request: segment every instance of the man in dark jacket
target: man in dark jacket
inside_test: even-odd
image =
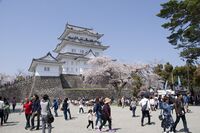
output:
[[[180,120],[180,117],[182,119],[185,132],[188,133],[189,131],[188,130],[187,123],[185,115],[185,111],[183,103],[182,95],[181,94],[177,94],[177,99],[175,101],[175,105],[176,119],[174,126],[174,133],[176,131],[176,127]]]
[[[33,97],[32,109],[31,124],[31,129],[29,130],[33,130],[35,128],[34,124],[34,120],[36,116],[37,118],[37,125],[36,130],[39,130],[40,124],[40,116],[41,110],[40,101],[38,95],[35,94]]]

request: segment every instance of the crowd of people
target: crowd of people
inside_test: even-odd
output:
[[[1,121],[0,126],[4,125],[3,124],[3,123],[7,123],[7,121],[9,117],[10,111],[11,113],[10,108],[12,104],[12,112],[15,112],[16,102],[17,104],[16,99],[14,96],[11,100],[8,98],[4,98],[0,96],[0,117]]]
[[[77,105],[78,107],[78,113],[83,114],[85,113],[84,106],[88,105],[90,107],[88,111],[87,117],[88,123],[85,128],[90,128],[97,130],[101,132],[106,123],[108,124],[109,131],[113,133],[112,126],[111,108],[110,104],[114,101],[110,98],[96,97],[94,100],[86,101],[83,97],[78,100],[70,100],[67,97],[62,100],[61,98],[55,98],[51,101],[48,95],[44,94],[40,100],[38,95],[34,94],[31,98],[25,98],[22,104],[23,106],[22,111],[24,111],[26,121],[25,125],[25,129],[30,131],[35,130],[40,130],[40,120],[42,123],[42,133],[45,133],[45,130],[48,130],[48,133],[51,133],[52,127],[51,123],[53,122],[52,118],[52,114],[51,109],[54,113],[54,117],[59,117],[58,110],[59,109],[64,113],[64,120],[72,119],[70,108],[70,104]],[[169,94],[162,96],[144,94],[140,99],[133,97],[132,99],[123,97],[119,100],[118,99],[119,104],[118,105],[124,108],[128,105],[132,113],[132,117],[136,117],[136,110],[138,105],[141,106],[141,127],[145,126],[144,124],[144,120],[147,116],[148,122],[147,124],[151,125],[151,111],[160,111],[158,118],[161,120],[161,125],[164,133],[169,132],[176,132],[176,127],[180,120],[182,119],[185,133],[188,133],[189,131],[185,114],[190,112],[188,106],[190,102],[190,97],[187,95],[177,94],[176,96]],[[9,99],[4,98],[0,97],[0,112],[1,126],[7,122],[9,116],[10,110],[10,105],[12,105],[12,111],[15,112],[16,100],[14,96],[10,103]],[[173,111],[175,110],[176,115],[175,121],[172,116]]]
[[[169,132],[172,133],[177,132],[176,127],[180,120],[181,119],[182,119],[184,130],[185,133],[189,133],[189,129],[187,126],[187,122],[185,114],[191,112],[191,110],[189,110],[188,106],[190,102],[190,98],[187,94],[181,95],[183,94],[170,95],[172,94],[168,94],[163,96],[160,95],[159,97],[155,96],[144,95],[141,100],[140,99],[138,105],[141,106],[142,117],[141,118],[141,126],[144,126],[144,118],[147,117],[148,119],[148,124],[151,125],[151,121],[150,112],[153,111],[160,110],[160,115],[158,116],[161,121],[161,127],[163,128],[163,132],[165,133]],[[135,113],[137,101],[134,97],[130,105],[130,111],[131,109],[133,113],[133,117],[135,117]],[[174,120],[172,116],[173,110],[175,110],[176,115],[176,119]]]

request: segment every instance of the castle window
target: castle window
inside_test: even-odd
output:
[[[98,56],[99,56],[99,52],[95,52],[95,55]]]
[[[76,53],[76,49],[72,49],[72,53]]]
[[[44,71],[50,71],[50,68],[48,67],[44,67]]]
[[[69,71],[69,68],[67,66],[66,71]]]
[[[76,72],[78,72],[78,68],[76,68]]]
[[[84,54],[84,50],[80,50],[80,53],[83,54]]]
[[[73,63],[75,62],[71,61],[71,65],[75,64]]]

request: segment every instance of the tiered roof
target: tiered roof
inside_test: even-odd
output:
[[[90,28],[86,28],[82,27],[69,24],[67,24],[65,29],[63,33],[58,39],[62,40],[61,41],[61,43],[57,44],[56,48],[53,51],[57,53],[59,53],[62,49],[67,43],[68,41],[71,44],[93,48],[97,48],[100,49],[105,50],[110,47],[109,46],[105,46],[101,44],[101,43],[98,39],[102,37],[103,35],[104,34],[100,34],[96,32],[92,29]],[[95,39],[82,38],[77,37],[67,36],[71,33],[80,34],[91,36],[97,38]]]
[[[87,40],[83,40],[76,38],[71,39],[73,38],[66,38],[68,39],[63,39],[61,43],[57,44],[56,48],[53,50],[54,52],[59,53],[66,44],[68,42],[71,44],[75,44],[75,45],[88,47],[92,48],[96,48],[100,49],[105,50],[108,48],[109,48],[109,46],[105,46],[101,44],[100,43],[100,42],[89,41]]]
[[[85,59],[90,59],[86,56],[90,54],[92,54],[95,58],[96,56],[91,49],[89,51],[84,54],[78,53],[73,53],[69,52],[63,53],[59,53],[56,58],[59,60],[63,58],[61,57],[71,57],[75,59],[76,60],[80,58]]]
[[[52,55],[49,51],[45,56],[41,57],[42,58],[33,59],[29,69],[28,70],[28,71],[33,72],[34,72],[35,68],[39,62],[40,63],[51,64],[58,65],[62,65],[66,62],[61,62],[54,57]]]
[[[104,35],[102,34],[101,34],[95,31],[91,28],[87,28],[74,25],[68,24],[67,22],[64,32],[62,34],[58,39],[62,40],[63,39],[70,33],[74,33],[72,32],[82,34],[86,34],[90,36],[96,37],[98,39],[102,37]]]

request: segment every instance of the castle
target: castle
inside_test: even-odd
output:
[[[51,53],[47,53],[44,57],[33,59],[31,64],[28,70],[34,74],[34,76],[47,77],[57,77],[61,75],[80,75],[84,72],[83,71],[91,67],[87,64],[87,61],[93,58],[104,55],[103,54],[104,50],[105,50],[110,47],[102,44],[99,40],[99,39],[104,35],[97,32],[90,28],[86,28],[69,24],[67,23],[64,31],[60,37],[58,38],[60,42],[53,51],[58,55],[54,58]]]

